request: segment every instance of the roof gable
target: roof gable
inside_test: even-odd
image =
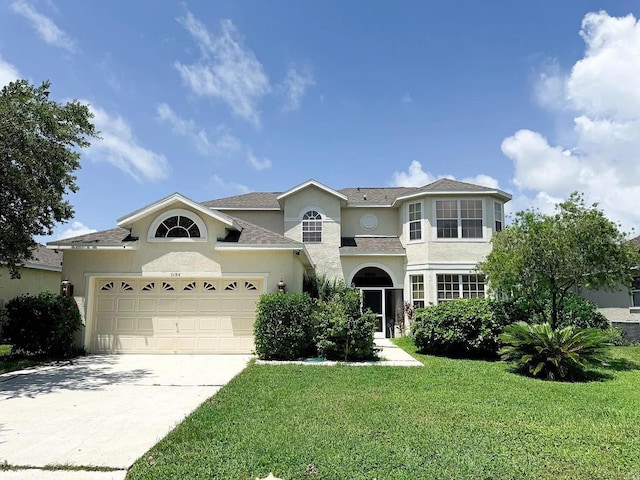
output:
[[[207,207],[188,198],[178,193],[174,193],[164,198],[131,213],[117,220],[117,226],[126,228],[135,222],[145,217],[153,214],[165,208],[179,204],[186,206],[204,215],[215,219],[223,223],[228,227],[237,229],[241,228],[227,215]]]
[[[343,194],[312,179],[276,196],[278,201],[309,187],[313,186],[329,194],[338,198],[343,201],[347,202],[347,197]]]

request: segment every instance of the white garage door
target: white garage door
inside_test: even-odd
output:
[[[93,324],[92,339],[89,350],[95,353],[113,352],[132,353],[249,353],[254,349],[253,330],[256,304],[262,289],[262,279],[241,278],[233,279],[183,279],[113,278],[97,280],[94,292]]]

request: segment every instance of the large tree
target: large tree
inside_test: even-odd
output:
[[[44,82],[37,88],[24,79],[7,84],[0,92],[0,264],[9,268],[12,277],[19,276],[19,267],[31,257],[35,246],[34,235],[52,235],[55,224],[72,218],[74,214],[72,206],[65,198],[66,193],[78,191],[73,173],[79,166],[80,148],[89,146],[89,139],[97,135],[91,120],[93,116],[88,107],[75,100],[62,104],[49,100],[50,82]]]
[[[595,204],[586,206],[582,194],[573,193],[568,200],[557,205],[555,214],[549,215],[532,210],[518,212],[512,225],[493,236],[493,250],[479,266],[494,291],[527,299],[534,307],[540,316],[555,328],[563,301],[568,292],[578,286],[597,289],[614,290],[624,285],[631,285],[632,269],[638,267],[640,260],[636,248],[628,242],[625,234],[621,232],[616,224],[605,217]],[[548,318],[545,306],[548,300],[551,306],[550,317]]]

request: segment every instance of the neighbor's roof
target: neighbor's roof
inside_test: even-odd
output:
[[[358,187],[342,189],[335,191],[347,198],[347,206],[393,206],[398,199],[402,200],[427,193],[485,193],[498,195],[506,200],[510,199],[511,195],[498,189],[444,178],[421,187]],[[280,192],[254,192],[245,194],[202,202],[206,207],[223,210],[242,210],[246,209],[267,210],[281,210],[278,198],[283,198],[284,194]],[[299,187],[284,193],[290,194]]]
[[[55,241],[46,243],[49,247],[62,246],[85,245],[106,246],[112,246],[120,244],[120,245],[133,242],[137,240],[137,237],[132,237],[129,230],[127,229],[117,227],[112,229],[90,233],[78,236]]]
[[[61,272],[62,254],[53,250],[47,249],[44,245],[38,244],[33,251],[33,257],[24,263],[24,268],[41,269],[59,271]]]
[[[630,243],[635,244],[635,245],[640,252],[640,236],[634,238],[629,241]]]
[[[400,240],[397,236],[357,236],[353,237],[341,237],[340,255],[405,255],[406,252]]]

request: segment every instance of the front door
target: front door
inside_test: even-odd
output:
[[[376,316],[374,338],[385,338],[386,321],[385,320],[385,297],[383,288],[362,288],[362,310],[366,312],[369,308]]]

